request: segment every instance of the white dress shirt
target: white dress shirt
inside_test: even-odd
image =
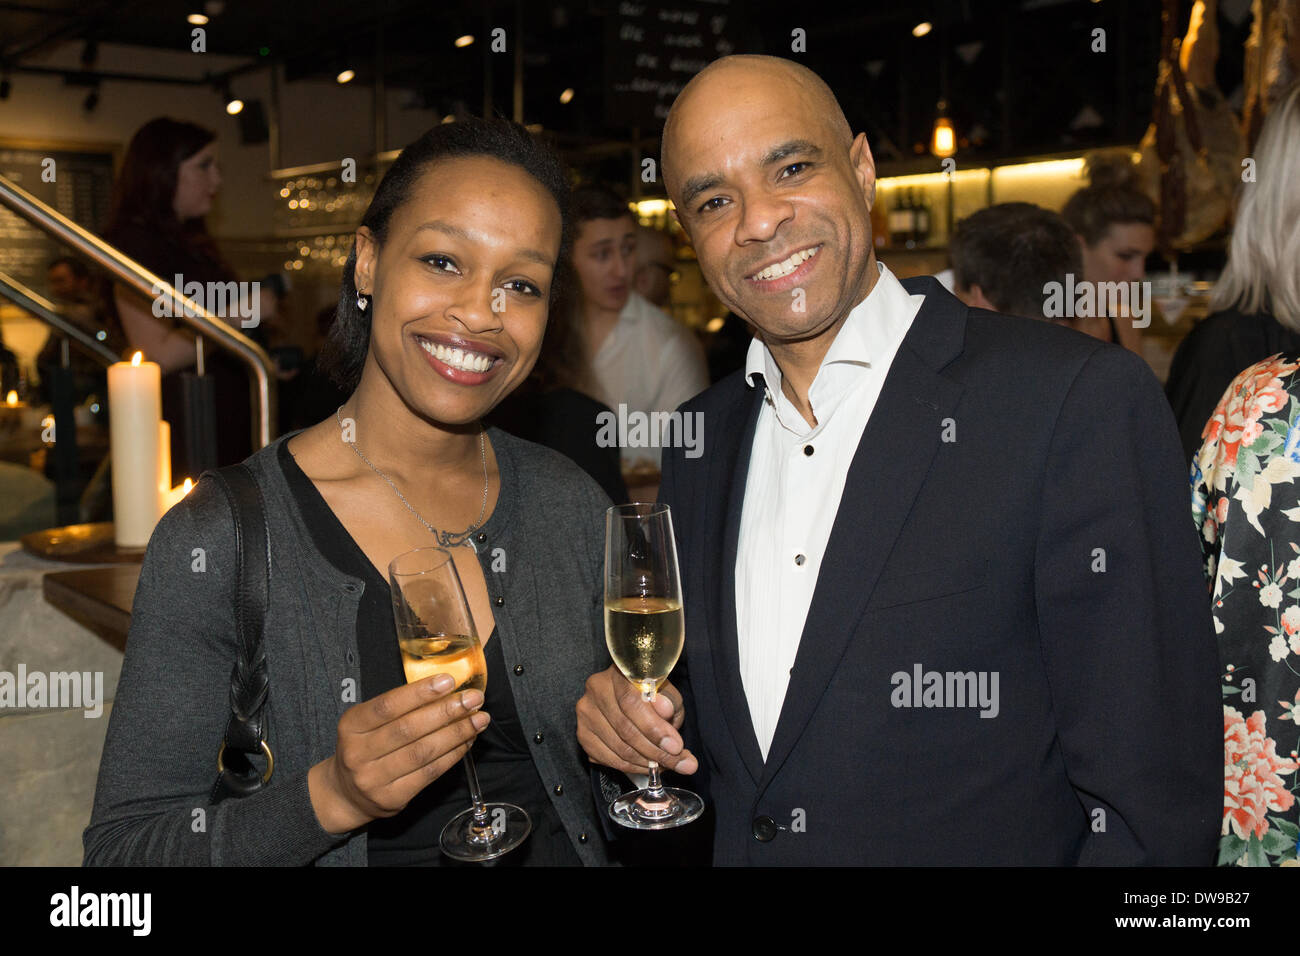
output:
[[[702,346],[691,331],[633,291],[613,328],[608,334],[593,360],[593,372],[604,403],[617,415],[621,404],[626,405],[628,413],[673,412],[680,405],[709,386],[708,373]],[[638,459],[647,459],[658,467],[660,459],[660,447],[621,447],[620,454],[625,467]]]
[[[809,389],[809,401],[817,425],[811,428],[782,391],[781,374],[767,347],[756,337],[747,354],[746,379],[755,388],[757,374],[764,376],[766,395],[756,427],[744,497],[735,571],[736,611],[740,673],[758,743],[765,761],[779,718],[830,532],[839,507],[847,474],[894,357],[925,297],[908,293],[885,265],[878,262],[880,276],[866,299],[855,307],[835,337]]]

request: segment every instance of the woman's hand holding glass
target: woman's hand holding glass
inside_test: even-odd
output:
[[[329,833],[343,833],[401,811],[414,796],[464,758],[477,734],[488,726],[490,717],[482,711],[483,693],[470,689],[456,693],[452,676],[444,674],[397,687],[348,709],[338,721],[336,752],[310,769],[308,783],[313,808],[322,827]]]

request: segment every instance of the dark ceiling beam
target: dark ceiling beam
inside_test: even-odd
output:
[[[72,10],[51,9],[47,6],[33,4],[10,2],[0,2],[0,12],[30,13],[43,16],[66,17],[75,17],[80,15],[78,11]]]
[[[130,12],[131,8],[141,6],[138,2],[125,3],[102,0],[77,11],[74,17],[67,22],[42,29],[33,30],[26,38],[20,38],[14,43],[0,50],[0,61],[16,62],[42,48],[77,35],[94,26],[107,15],[120,17]],[[56,11],[44,10],[46,15]]]
[[[213,81],[213,76],[195,77],[181,77],[111,71],[86,70],[25,65],[13,66],[13,72],[30,74],[59,76],[76,85],[88,85],[106,80],[147,83],[200,86],[211,85]]]

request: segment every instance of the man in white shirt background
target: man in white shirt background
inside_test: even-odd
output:
[[[678,216],[714,294],[757,330],[745,366],[684,406],[705,420],[703,455],[666,448],[660,501],[671,505],[680,558],[686,626],[684,654],[657,701],[648,704],[614,668],[592,675],[577,706],[579,742],[593,762],[628,773],[644,772],[649,760],[685,774],[716,812],[715,864],[1212,865],[1221,814],[1221,725],[1217,656],[1195,533],[1186,519],[1186,478],[1175,424],[1158,382],[1136,356],[1050,324],[967,307],[930,276],[900,280],[876,259],[869,226],[877,174],[865,135],[854,136],[830,89],[805,66],[771,57],[734,56],[710,63],[679,94],[664,130],[662,170]]]
[[[578,301],[600,399],[617,415],[646,415],[673,411],[709,385],[703,350],[693,333],[634,291],[638,226],[627,204],[611,191],[598,185],[583,185],[573,191],[570,213],[574,232],[573,263],[579,282]],[[662,433],[643,444],[629,444],[620,448],[625,474],[638,467],[658,471]]]

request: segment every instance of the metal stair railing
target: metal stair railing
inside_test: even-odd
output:
[[[60,314],[56,305],[5,273],[0,271],[0,295],[32,314],[74,342],[105,366],[120,361],[120,357],[107,346]]]
[[[265,350],[255,342],[182,294],[171,285],[90,232],[19,187],[4,176],[0,176],[0,202],[42,231],[70,247],[149,299],[156,299],[159,295],[171,297],[171,313],[199,334],[200,364],[204,336],[237,356],[250,368],[254,378],[254,445],[260,448],[271,443],[276,401],[275,379],[270,373],[272,362]],[[53,322],[39,309],[29,309],[33,314],[84,344],[72,331]],[[0,294],[13,299],[19,287],[6,283],[0,286]]]

